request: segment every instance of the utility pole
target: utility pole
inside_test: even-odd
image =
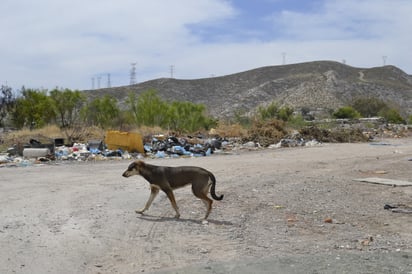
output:
[[[130,85],[132,85],[136,84],[136,64],[138,63],[134,62],[132,64],[131,62],[130,78]]]

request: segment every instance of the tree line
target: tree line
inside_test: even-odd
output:
[[[148,90],[138,95],[129,92],[124,108],[120,108],[118,100],[109,94],[89,101],[83,92],[67,89],[56,89],[49,91],[22,88],[19,96],[14,96],[11,88],[2,85],[0,96],[0,127],[4,126],[7,120],[9,125],[18,129],[25,128],[35,129],[51,124],[56,124],[62,128],[73,128],[79,126],[95,126],[105,129],[118,129],[129,126],[157,126],[180,132],[192,132],[202,129],[208,129],[216,124],[216,120],[208,116],[204,105],[177,101],[168,102],[161,99],[158,95],[156,90]]]

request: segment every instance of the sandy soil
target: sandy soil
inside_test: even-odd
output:
[[[383,208],[385,204],[402,204],[412,206],[412,187],[394,187],[353,181],[354,178],[375,177],[412,181],[412,139],[384,140],[389,145],[353,144],[329,144],[313,147],[234,152],[228,155],[214,155],[209,157],[177,159],[147,159],[151,164],[168,165],[196,165],[209,169],[217,177],[217,195],[225,194],[223,201],[216,201],[207,225],[200,223],[205,211],[203,203],[192,195],[189,187],[177,190],[175,194],[182,215],[180,220],[173,219],[174,213],[164,193],[160,194],[146,215],[137,215],[134,210],[143,206],[149,195],[148,183],[141,177],[122,178],[122,173],[130,161],[115,161],[37,165],[29,167],[0,167],[0,273],[267,273],[412,273],[412,214],[395,213]]]

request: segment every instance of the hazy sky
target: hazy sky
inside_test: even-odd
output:
[[[22,87],[51,89],[56,88],[91,89],[94,78],[94,87],[107,87],[109,73],[111,86],[121,86],[130,84],[131,63],[136,62],[136,82],[171,76],[180,79],[192,79],[226,75],[263,66],[287,64],[319,60],[333,60],[357,67],[376,67],[385,64],[396,66],[412,75],[412,1],[408,0],[209,0],[73,0],[69,1],[55,0],[2,0],[0,22],[0,83],[18,89]]]

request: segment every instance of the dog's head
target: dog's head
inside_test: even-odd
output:
[[[143,161],[139,160],[132,162],[128,167],[126,171],[121,175],[124,177],[129,177],[135,175],[139,175],[140,173],[141,167],[142,169],[145,165],[145,163]]]

